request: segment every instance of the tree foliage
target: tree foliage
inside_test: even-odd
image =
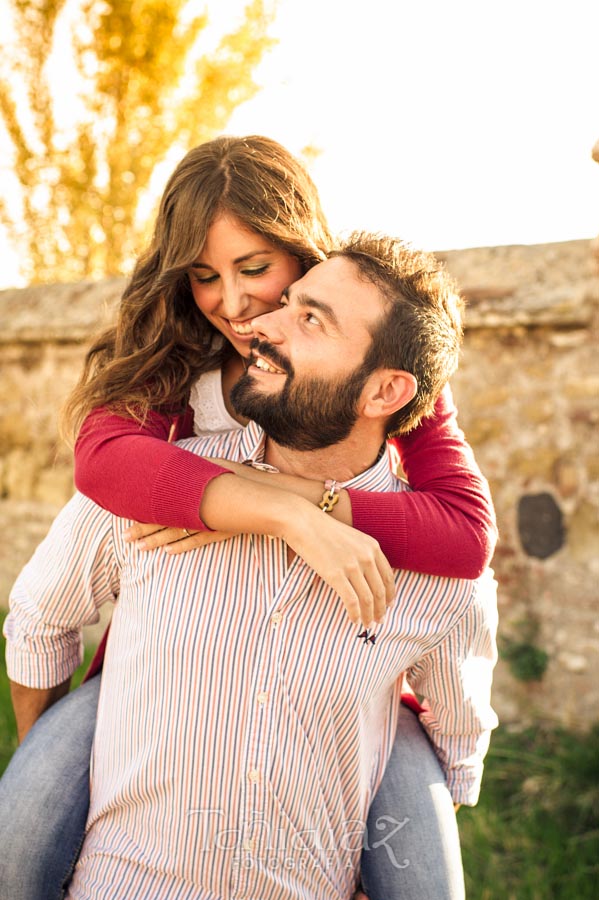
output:
[[[79,279],[123,272],[137,251],[143,226],[136,220],[140,198],[148,189],[155,166],[175,146],[181,156],[186,150],[224,130],[234,108],[257,92],[252,72],[273,40],[266,34],[272,15],[265,0],[250,0],[241,23],[210,50],[202,51],[201,44],[210,19],[207,11],[186,18],[187,9],[200,6],[184,0],[80,0],[71,22],[70,46],[80,86],[74,95],[75,119],[66,126],[57,121],[57,92],[71,87],[52,78],[56,38],[68,12],[66,0],[9,0],[15,28],[15,41],[0,38],[4,70],[0,85],[0,115],[12,147],[12,169],[20,188],[21,206],[18,215],[0,200],[0,220],[21,257],[23,273],[30,282]]]

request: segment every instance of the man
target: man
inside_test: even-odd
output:
[[[238,536],[169,560],[164,554],[139,555],[124,541],[122,523],[84,498],[75,497],[38,552],[37,565],[55,565],[59,582],[31,590],[36,578],[24,575],[14,592],[15,615],[31,623],[45,667],[39,687],[63,682],[77,663],[78,626],[96,616],[97,606],[119,593],[106,656],[93,757],[92,794],[87,836],[68,897],[217,898],[350,897],[355,889],[363,823],[392,747],[403,672],[428,705],[421,719],[439,753],[455,803],[475,803],[490,731],[497,721],[489,704],[496,612],[492,579],[470,582],[395,572],[396,602],[379,624],[355,627],[333,591],[279,538],[248,534],[252,523],[240,521]],[[326,480],[325,503],[334,503],[336,483],[375,490],[403,490],[381,452],[387,432],[409,427],[429,410],[456,363],[460,333],[459,304],[450,282],[427,258],[387,239],[361,237],[289,288],[281,308],[258,319],[253,362],[233,393],[237,410],[254,421],[240,432],[184,442],[201,455],[221,456]],[[230,529],[222,508],[231,503],[234,480],[224,476],[209,484],[201,514],[211,529]],[[32,680],[25,639],[7,648],[12,678]],[[72,560],[72,575],[65,576],[64,559]]]

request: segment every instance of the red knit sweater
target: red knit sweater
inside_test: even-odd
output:
[[[408,435],[393,439],[413,492],[377,493],[349,489],[354,527],[375,537],[393,567],[451,577],[477,578],[491,560],[497,537],[494,510],[488,487],[457,424],[455,406],[448,387],[436,403],[435,412]],[[151,413],[144,426],[98,407],[85,420],[75,447],[75,484],[80,491],[111,512],[135,520],[192,529],[206,528],[198,514],[203,492],[209,480],[228,471],[168,442],[173,418],[156,412]],[[178,438],[191,436],[193,415],[191,409],[176,421]]]

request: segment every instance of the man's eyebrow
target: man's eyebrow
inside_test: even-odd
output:
[[[323,301],[316,299],[305,293],[295,295],[294,300],[300,307],[318,310],[323,316],[336,330],[341,331],[340,323],[332,307]],[[283,296],[290,301],[289,290],[287,287],[283,292]]]
[[[266,256],[271,255],[274,251],[265,249],[263,250],[257,250],[236,258],[232,262],[236,265],[248,261],[257,256]],[[203,268],[210,269],[211,267],[200,262],[195,262],[191,264],[191,268]]]
[[[332,307],[328,304],[322,301],[317,300],[307,295],[300,295],[298,298],[298,303],[303,307],[307,307],[318,310],[337,330],[341,330],[338,319]]]

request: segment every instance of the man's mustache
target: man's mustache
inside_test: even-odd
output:
[[[289,375],[293,375],[293,367],[290,361],[281,354],[275,347],[266,341],[261,341],[257,338],[254,338],[250,345],[251,354],[250,363],[258,356],[262,356]]]

